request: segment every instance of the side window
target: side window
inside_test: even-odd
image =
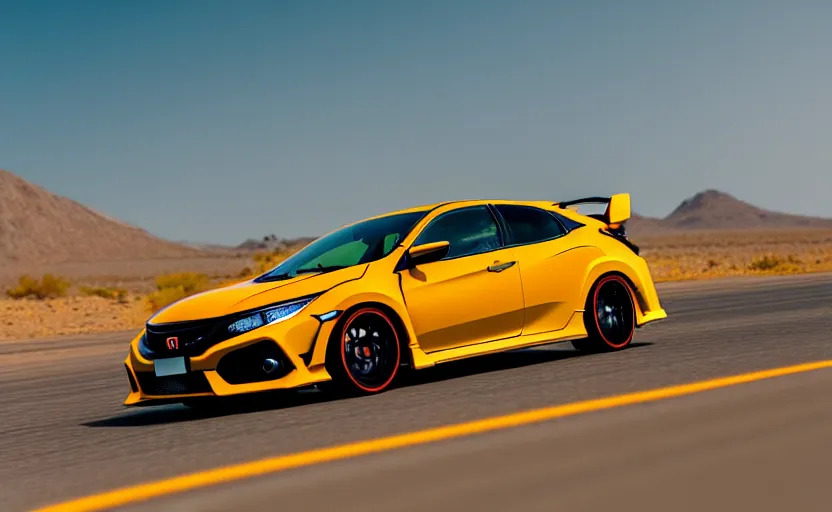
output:
[[[538,208],[515,205],[495,205],[496,208],[505,220],[508,225],[510,233],[510,245],[534,243],[555,238],[566,233],[562,225],[551,215],[547,212]]]
[[[445,259],[482,253],[500,248],[501,244],[497,226],[493,217],[489,210],[484,207],[471,207],[449,212],[440,216],[429,225],[425,229],[417,238],[415,242],[416,245],[442,241],[448,241],[450,245],[449,252]]]
[[[584,226],[584,225],[572,219],[560,214],[555,212],[551,212],[554,217],[565,227],[567,233],[573,230]]]

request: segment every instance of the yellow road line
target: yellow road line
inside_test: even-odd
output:
[[[200,488],[311,465],[417,445],[519,426],[590,412],[686,395],[756,381],[832,367],[832,360],[825,360],[656,389],[554,406],[420,431],[275,457],[208,470],[105,492],[39,509],[35,512],[97,511]]]

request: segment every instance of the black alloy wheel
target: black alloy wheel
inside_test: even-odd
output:
[[[386,312],[376,307],[363,307],[351,313],[336,331],[339,338],[331,340],[337,344],[340,357],[333,376],[334,380],[339,381],[356,391],[366,394],[379,393],[388,388],[396,377],[401,361],[401,346],[398,334],[393,322]]]

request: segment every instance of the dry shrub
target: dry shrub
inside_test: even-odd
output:
[[[146,298],[147,308],[151,313],[155,313],[164,307],[188,296],[181,288],[166,288],[149,294]]]
[[[210,285],[210,279],[207,275],[195,272],[183,272],[158,276],[155,280],[157,290],[180,288],[187,294],[195,293],[207,289]]]
[[[720,277],[803,273],[832,271],[832,229],[807,229],[803,230],[765,230],[684,232],[636,236],[634,241],[641,246],[656,281],[665,281],[695,279],[708,279]]]
[[[156,291],[147,296],[146,300],[148,308],[152,313],[170,304],[186,297],[212,288],[229,286],[246,280],[270,270],[296,251],[279,249],[271,251],[255,253],[253,259],[255,268],[246,267],[234,278],[213,284],[209,276],[200,273],[192,272],[177,273],[158,276],[155,281]]]
[[[776,269],[784,264],[786,261],[776,256],[765,255],[761,258],[756,258],[748,265],[748,269],[754,271],[771,271]]]
[[[193,272],[183,272],[158,276],[155,281],[157,290],[149,295],[146,299],[148,309],[153,313],[164,307],[188,296],[208,290],[211,286],[210,278],[207,275]]]
[[[256,267],[256,273],[260,274],[269,271],[296,251],[275,250],[274,251],[255,253],[253,257]]]
[[[776,255],[766,255],[762,257],[756,258],[748,265],[748,269],[755,272],[772,272],[785,273],[796,272],[801,271],[800,260],[791,255],[786,258],[783,258]]]
[[[71,285],[69,281],[53,274],[44,274],[40,281],[25,275],[20,277],[18,281],[18,285],[10,289],[6,292],[9,297],[13,299],[34,298],[39,300],[43,300],[49,298],[56,298],[65,296],[67,291]]]
[[[128,291],[120,288],[98,287],[94,287],[82,286],[80,289],[81,294],[87,296],[95,296],[118,301],[121,303],[126,303],[127,299]]]

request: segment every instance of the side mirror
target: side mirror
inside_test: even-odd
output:
[[[423,264],[434,262],[442,259],[448,254],[450,247],[450,243],[446,241],[441,241],[412,246],[408,251],[408,260],[410,268]]]

